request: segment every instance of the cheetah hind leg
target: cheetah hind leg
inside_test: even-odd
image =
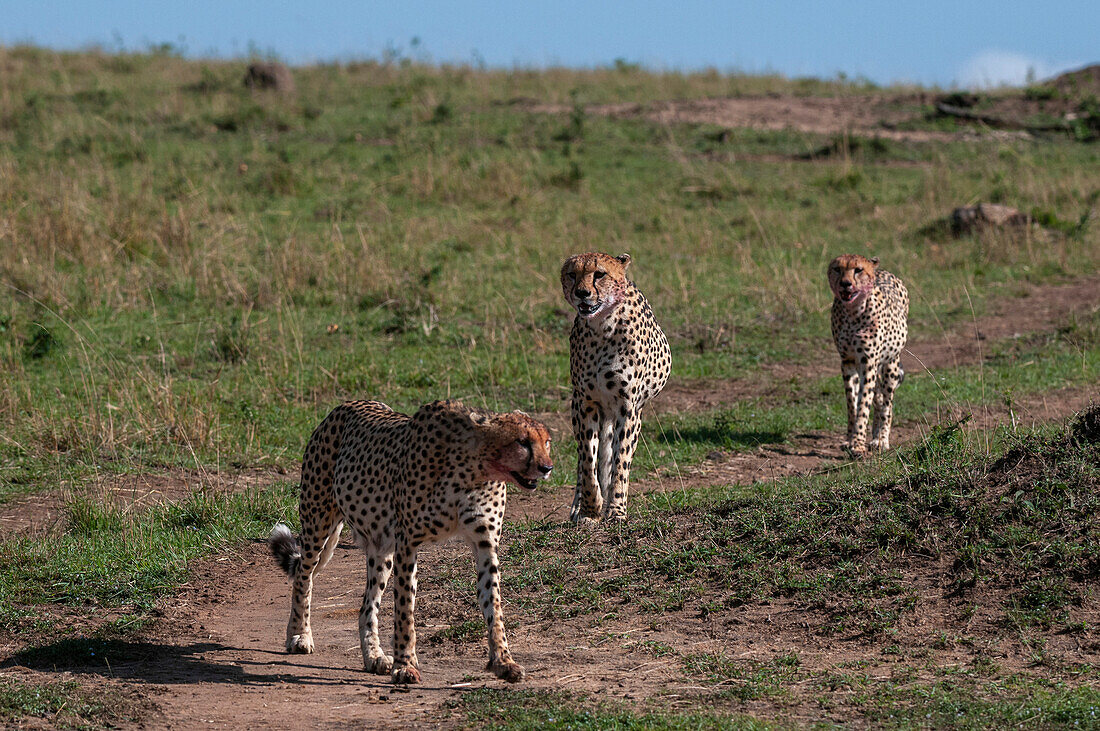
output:
[[[367,582],[359,617],[359,627],[360,643],[365,670],[373,674],[382,675],[390,675],[393,667],[393,658],[385,654],[380,645],[378,626],[378,618],[382,597],[392,573],[393,563],[393,544],[386,545],[384,539],[376,543],[357,532],[357,541],[365,553],[367,572]]]
[[[599,491],[602,499],[602,506],[601,513],[605,512],[611,496],[613,473],[616,451],[614,421],[610,418],[606,418],[601,421],[600,427],[597,470]]]
[[[574,430],[578,445],[578,466],[577,481],[570,516],[572,522],[584,527],[594,527],[598,522],[603,511],[605,487],[611,479],[604,474],[609,470],[604,463],[610,464],[610,458],[605,456],[610,454],[611,423],[598,414],[592,414],[584,411],[581,407],[574,405],[574,413],[584,415],[575,417]]]
[[[853,359],[842,359],[841,368],[847,411],[847,431],[845,439],[839,445],[841,450],[853,458],[859,458],[864,456],[865,448],[858,436],[856,425],[857,421],[857,408],[860,390],[860,376],[858,367]]]
[[[337,518],[329,528],[323,543],[316,547],[317,559],[309,560],[313,552],[309,546],[307,535],[304,530],[301,537],[305,546],[305,556],[299,554],[298,564],[294,568],[292,579],[292,613],[287,627],[285,648],[289,654],[312,654],[315,650],[310,621],[310,609],[314,574],[326,565],[335,550],[343,523]]]

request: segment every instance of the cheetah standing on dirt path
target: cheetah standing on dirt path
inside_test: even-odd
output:
[[[630,467],[640,433],[642,407],[662,390],[671,371],[671,356],[667,339],[655,320],[648,301],[625,274],[632,258],[627,254],[616,257],[601,253],[585,253],[568,258],[561,270],[561,282],[566,300],[577,310],[570,337],[570,368],[573,388],[571,410],[573,431],[578,443],[578,477],[570,519],[577,522],[625,519]]]
[[[457,535],[465,539],[475,551],[478,576],[478,598],[488,626],[489,670],[506,681],[520,681],[526,672],[510,656],[501,611],[497,552],[505,509],[507,481],[532,491],[551,472],[550,436],[545,426],[521,412],[501,414],[475,412],[456,401],[439,401],[421,407],[412,417],[396,412],[378,401],[354,401],[335,408],[312,434],[303,459],[300,506],[302,528],[300,549],[287,526],[277,525],[268,541],[272,551],[293,582],[292,609],[286,636],[287,652],[313,653],[310,608],[313,576],[333,555],[344,520],[352,527],[366,556],[367,582],[358,622],[365,669],[376,674],[391,674],[395,684],[420,682],[415,644],[414,614],[417,546]],[[383,594],[392,570],[396,577],[394,658],[387,657],[380,647],[377,620]]]
[[[899,356],[906,343],[909,297],[904,284],[893,274],[877,268],[878,257],[869,259],[858,255],[842,255],[831,261],[827,276],[834,296],[831,319],[833,338],[840,357],[847,398],[848,428],[844,447],[857,456],[889,449],[894,395],[904,376]],[[871,441],[867,442],[867,430],[873,398],[875,409]]]

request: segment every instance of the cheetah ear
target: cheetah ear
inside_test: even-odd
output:
[[[470,420],[475,426],[484,427],[489,425],[489,415],[477,412],[470,412],[469,417]]]
[[[879,263],[879,257],[871,257],[870,261],[877,266]]]
[[[615,257],[621,264],[625,270],[631,262],[631,257],[627,252]]]

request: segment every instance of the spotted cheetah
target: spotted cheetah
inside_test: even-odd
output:
[[[578,476],[571,513],[573,522],[625,519],[631,461],[638,442],[642,407],[662,390],[671,372],[671,356],[667,339],[654,318],[649,303],[625,273],[632,259],[627,253],[616,257],[601,253],[583,253],[565,260],[561,270],[561,283],[566,300],[577,310],[570,337],[570,364],[572,387],[571,420],[578,447]]]
[[[899,356],[906,343],[909,297],[904,284],[893,274],[877,268],[879,260],[856,255],[842,255],[831,261],[827,276],[834,296],[831,319],[833,338],[840,357],[847,398],[848,430],[844,447],[856,456],[889,449],[889,439],[895,391],[905,377]],[[876,407],[870,443],[866,438],[872,398]]]
[[[478,599],[488,626],[489,670],[506,681],[520,681],[526,673],[510,656],[501,610],[497,552],[505,509],[507,481],[532,491],[551,471],[550,438],[546,427],[520,411],[504,414],[476,412],[455,401],[439,401],[423,406],[411,418],[376,401],[352,401],[335,408],[314,430],[303,459],[300,503],[301,547],[285,525],[277,525],[268,541],[273,554],[293,582],[292,609],[286,635],[287,652],[311,653],[315,648],[309,619],[313,574],[331,559],[344,521],[349,524],[366,556],[367,582],[359,617],[360,642],[365,668],[375,674],[392,674],[393,683],[420,683],[415,644],[414,612],[418,545],[457,536],[466,540],[474,551],[478,573]],[[396,575],[394,657],[386,656],[380,646],[377,621],[382,595],[392,572]]]

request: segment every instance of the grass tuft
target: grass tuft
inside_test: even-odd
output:
[[[25,682],[17,678],[0,677],[0,721],[11,721],[24,728],[28,719],[38,719],[52,728],[69,729],[97,729],[116,728],[120,722],[135,720],[137,708],[133,702],[113,692],[100,690],[93,692],[82,688],[76,681],[52,682],[39,684]]]
[[[790,480],[778,489],[728,496],[721,490],[700,490],[694,500],[675,506],[657,496],[626,526],[581,535],[570,527],[539,523],[520,526],[506,552],[513,600],[549,618],[608,611],[614,604],[629,603],[644,612],[699,608],[726,611],[745,604],[791,598],[823,614],[822,632],[877,636],[888,632],[917,607],[918,592],[947,587],[946,596],[963,602],[1001,596],[1005,604],[992,607],[1006,624],[1022,631],[1068,627],[1072,611],[1100,573],[1100,451],[1095,443],[1079,444],[1070,431],[1052,436],[1040,432],[1009,437],[1007,450],[998,458],[983,458],[948,435],[947,428],[898,453],[897,458],[876,471]]]

